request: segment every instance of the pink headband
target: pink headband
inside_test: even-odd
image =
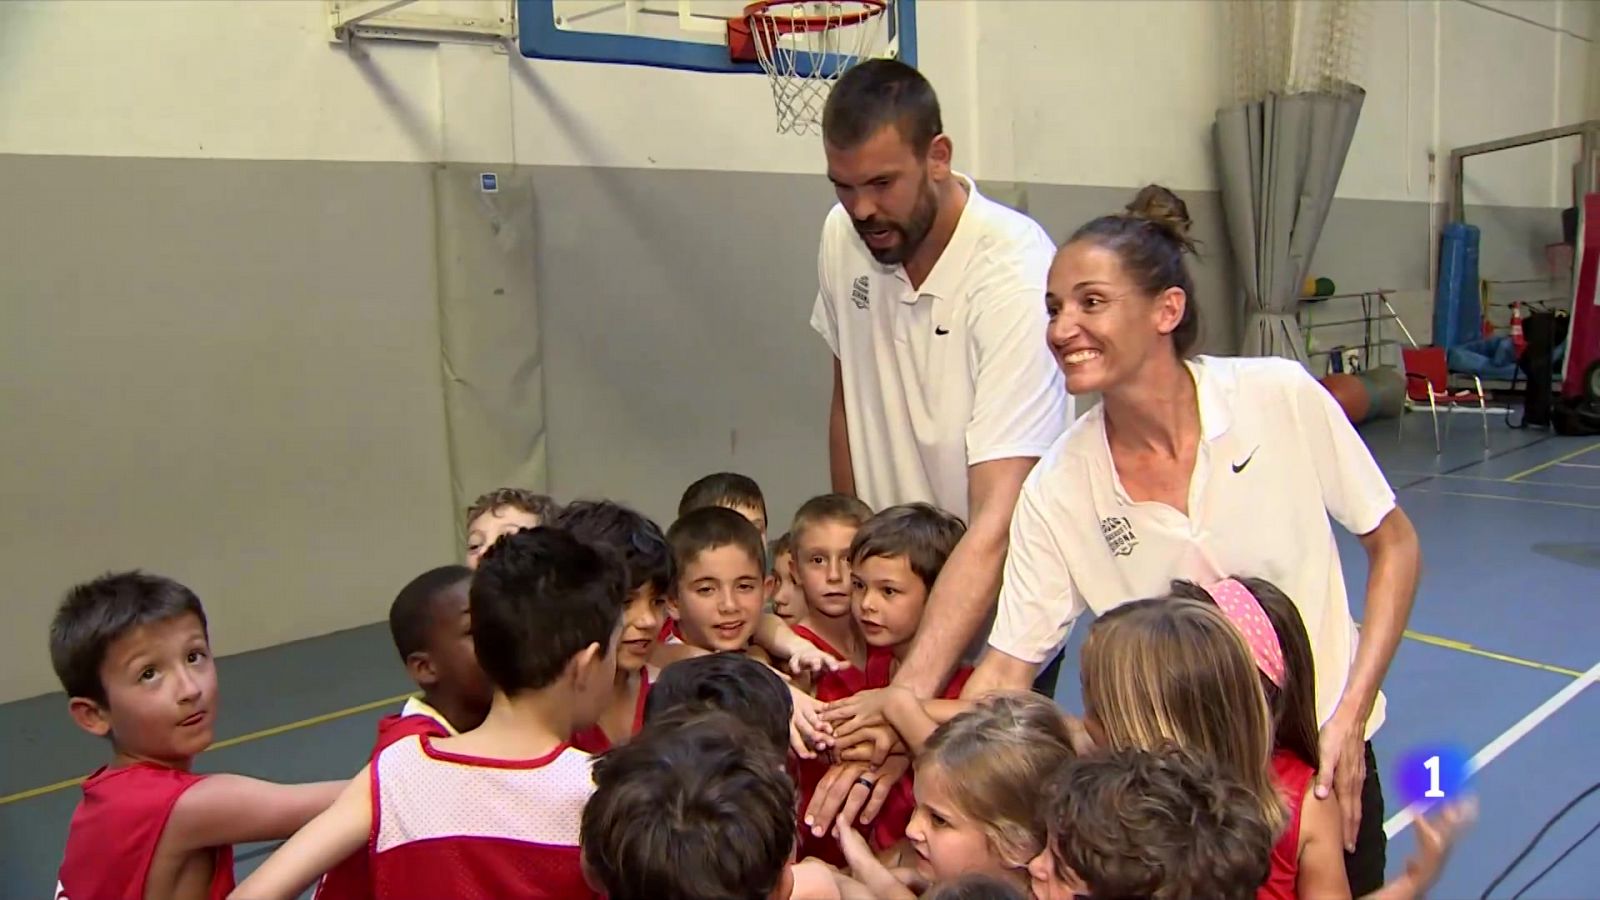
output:
[[[1241,632],[1259,670],[1277,687],[1283,688],[1285,676],[1285,662],[1277,633],[1254,595],[1239,580],[1228,578],[1209,586],[1207,591],[1230,622]]]

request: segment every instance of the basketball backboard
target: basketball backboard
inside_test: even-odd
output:
[[[641,65],[706,72],[763,74],[758,62],[736,60],[729,54],[727,21],[740,18],[749,0],[517,0],[520,51],[525,57],[586,62]],[[883,28],[888,44],[873,55],[889,55],[915,66],[916,33],[915,0],[889,0],[883,22],[874,26]],[[804,4],[820,16],[845,4],[821,0]],[[838,69],[838,61],[831,56],[821,62],[824,69]]]

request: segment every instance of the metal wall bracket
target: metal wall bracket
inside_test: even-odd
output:
[[[405,10],[418,0],[325,0],[332,42],[349,45],[357,40],[393,40],[429,43],[456,43],[505,45],[517,38],[517,24],[514,0],[497,1],[498,13],[484,15],[465,15],[446,13],[424,13]]]

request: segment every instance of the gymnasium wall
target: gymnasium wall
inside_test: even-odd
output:
[[[568,496],[607,493],[665,519],[687,480],[724,465],[749,471],[767,487],[775,523],[823,483],[827,353],[808,330],[818,223],[832,201],[818,141],[775,135],[763,79],[536,61],[473,47],[370,42],[352,52],[330,45],[319,0],[0,2],[0,294],[7,312],[0,381],[6,417],[0,562],[14,578],[0,653],[0,701],[53,688],[42,634],[64,586],[108,568],[139,564],[189,580],[207,602],[219,651],[234,652],[376,620],[406,577],[455,553],[454,499],[494,472]],[[1212,165],[1211,120],[1232,93],[1226,9],[1219,3],[926,0],[919,5],[920,62],[940,93],[960,166],[996,195],[1024,205],[1057,238],[1154,180],[1189,198],[1206,251],[1198,272],[1208,348],[1233,347],[1232,274]],[[1373,2],[1363,68],[1367,105],[1315,266],[1345,287],[1412,288],[1426,309],[1433,208],[1428,152],[1581,118],[1595,23],[1583,2]],[[1470,170],[1469,199],[1486,230],[1485,259],[1509,246],[1522,263],[1561,204],[1562,160],[1548,150]],[[507,409],[544,423],[543,435],[489,433]],[[469,189],[479,171],[497,171],[507,191],[491,201]],[[491,0],[458,0],[453,10],[493,11]]]

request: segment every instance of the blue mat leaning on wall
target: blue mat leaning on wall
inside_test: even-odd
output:
[[[1480,339],[1482,326],[1480,301],[1479,264],[1480,229],[1475,226],[1456,222],[1445,226],[1441,237],[1439,274],[1435,297],[1433,340],[1435,345],[1450,348]]]

